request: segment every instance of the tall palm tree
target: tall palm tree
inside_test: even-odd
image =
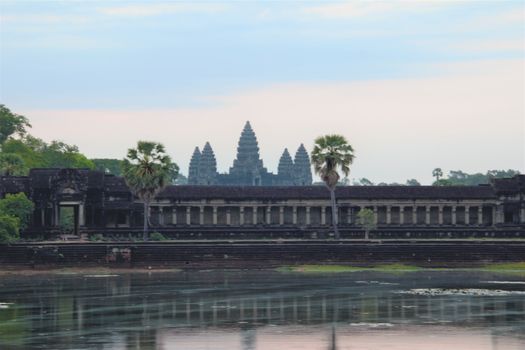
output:
[[[4,176],[15,176],[22,175],[26,170],[24,162],[22,158],[18,154],[12,153],[0,153],[0,174]]]
[[[159,143],[144,141],[139,141],[136,148],[129,149],[126,157],[122,163],[122,174],[127,184],[131,190],[144,204],[144,226],[143,237],[146,242],[148,239],[148,231],[149,211],[150,205],[155,196],[170,183],[172,177],[173,165],[170,157],[165,153],[165,149],[163,145]]]
[[[327,135],[316,138],[311,157],[315,172],[319,175],[329,189],[331,197],[332,219],[336,240],[340,238],[338,227],[338,221],[337,208],[335,194],[335,189],[340,177],[337,170],[340,169],[346,177],[349,175],[351,165],[354,159],[354,151],[352,147],[348,142],[344,136],[338,135]]]
[[[440,179],[443,175],[442,169],[440,168],[435,168],[432,173],[433,176],[436,177],[436,181],[439,185],[439,181]]]

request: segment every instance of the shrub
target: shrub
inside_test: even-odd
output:
[[[18,218],[7,215],[0,215],[0,242],[7,243],[15,241],[19,238],[19,228],[20,222]]]
[[[28,199],[25,194],[21,192],[16,194],[7,194],[5,198],[0,200],[0,215],[7,215],[13,217],[18,218],[19,222],[19,229],[23,230],[28,227],[29,222],[34,209],[34,203]]]
[[[167,239],[162,234],[158,232],[151,233],[150,240],[155,241],[163,241]]]
[[[100,241],[104,239],[102,238],[104,238],[102,234],[94,234],[89,236],[89,240],[94,242],[95,241]]]

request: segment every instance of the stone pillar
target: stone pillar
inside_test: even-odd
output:
[[[204,225],[204,211],[205,207],[204,206],[200,206],[199,209],[199,223],[201,226]]]
[[[245,218],[244,217],[244,206],[240,206],[239,209],[239,223],[241,226],[244,225]]]
[[[324,206],[322,207],[321,208],[321,223],[322,225],[326,225],[326,207]]]
[[[439,225],[443,225],[443,207],[441,204],[438,208],[438,221]]]
[[[469,225],[470,223],[470,206],[466,205],[465,206],[465,225]]]
[[[457,216],[456,212],[457,206],[455,205],[453,206],[452,207],[452,212],[451,210],[452,220],[452,225],[456,225],[457,223]]]
[[[295,205],[293,208],[293,214],[292,221],[293,225],[297,225],[297,208]]]
[[[399,206],[399,221],[400,225],[404,225],[404,216],[405,206]]]
[[[308,206],[306,208],[306,225],[311,225],[311,219],[310,212],[311,208],[312,207]]]
[[[79,226],[85,226],[85,208],[83,204],[80,204],[78,208],[78,214]]]
[[[413,225],[417,225],[417,210],[418,206],[414,204],[412,207],[412,223]]]
[[[374,217],[374,221],[377,226],[378,223],[378,208],[379,207],[375,206],[373,208]]]
[[[480,204],[478,207],[478,214],[477,216],[478,220],[477,224],[480,226],[484,225],[483,224],[483,206]]]
[[[491,205],[492,213],[492,226],[495,226],[498,221],[497,210],[497,205],[493,205],[492,207]]]
[[[271,223],[271,206],[267,206],[269,207],[266,207],[266,224],[270,225]]]
[[[388,205],[386,207],[386,224],[389,225],[391,224],[391,207],[392,206]]]
[[[188,206],[186,208],[186,223],[187,225],[191,225],[191,208],[192,207]]]
[[[284,225],[284,208],[285,207],[281,206],[279,208],[279,225]]]
[[[213,210],[212,219],[213,225],[217,225],[218,221],[218,208],[217,206],[213,206]]]
[[[425,223],[426,225],[430,225],[430,207],[431,206],[427,205],[425,207]]]
[[[352,224],[352,207],[350,206],[348,207],[347,208],[347,224]]]
[[[523,223],[521,224],[525,223],[525,207],[522,207],[520,211],[520,223]]]
[[[46,222],[45,221],[45,208],[42,208],[41,211],[41,223],[42,227],[45,227]]]
[[[158,212],[157,214],[158,218],[158,222],[159,226],[163,226],[164,225],[163,214],[163,208],[162,206],[158,206],[157,208]]]
[[[231,225],[231,211],[230,207],[227,207],[226,210],[226,223],[227,225]]]
[[[54,219],[53,226],[59,226],[60,220],[60,207],[59,205],[55,205],[53,206],[54,210]]]
[[[172,207],[172,224],[175,225],[177,224],[177,211],[176,207]]]
[[[252,209],[252,219],[253,225],[257,225],[258,211],[258,207],[256,206],[255,205]]]

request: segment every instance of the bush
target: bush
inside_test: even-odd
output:
[[[18,218],[7,215],[0,215],[0,242],[7,243],[12,242],[18,240],[19,236],[19,228],[20,222]]]
[[[33,202],[28,199],[25,194],[21,192],[16,194],[7,194],[5,198],[0,200],[0,215],[7,215],[19,219],[19,229],[23,230],[28,227],[34,208]]]
[[[100,241],[104,239],[102,238],[104,238],[102,234],[93,234],[95,235],[90,235],[89,237],[89,241]]]
[[[163,241],[167,239],[162,235],[162,234],[158,232],[155,232],[151,234],[150,239],[153,241]]]

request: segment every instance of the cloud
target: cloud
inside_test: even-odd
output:
[[[338,133],[345,135],[355,147],[357,156],[352,172],[352,178],[366,177],[374,181],[394,181],[403,182],[408,178],[417,178],[427,183],[431,181],[431,170],[438,166],[445,170],[458,169],[470,172],[509,168],[525,171],[524,88],[525,64],[522,60],[498,60],[431,66],[434,76],[422,78],[347,82],[321,82],[280,84],[242,91],[231,95],[208,97],[212,104],[205,107],[155,110],[24,110],[17,111],[30,117],[33,125],[33,133],[48,140],[61,137],[67,142],[78,144],[81,150],[92,157],[122,157],[128,148],[141,138],[162,141],[185,172],[194,147],[210,141],[215,151],[220,171],[227,171],[234,158],[239,135],[245,121],[250,120],[257,134],[263,159],[269,170],[276,171],[278,160],[285,146],[294,152],[302,141],[311,150],[313,139],[321,134]]]
[[[302,12],[308,15],[314,15],[323,18],[331,19],[360,18],[365,17],[386,15],[407,12],[433,11],[452,4],[444,1],[440,2],[420,1],[419,2],[401,1],[397,2],[393,1],[353,1],[351,2],[331,3],[327,4],[303,7]]]
[[[449,45],[447,49],[450,49],[461,52],[478,53],[488,53],[511,52],[525,53],[525,45],[524,38],[520,38],[518,39],[511,39],[489,40],[474,40],[457,43]]]
[[[186,12],[218,12],[223,11],[226,5],[209,3],[150,3],[148,4],[126,5],[101,7],[97,9],[99,13],[112,16],[131,17],[143,17]]]

